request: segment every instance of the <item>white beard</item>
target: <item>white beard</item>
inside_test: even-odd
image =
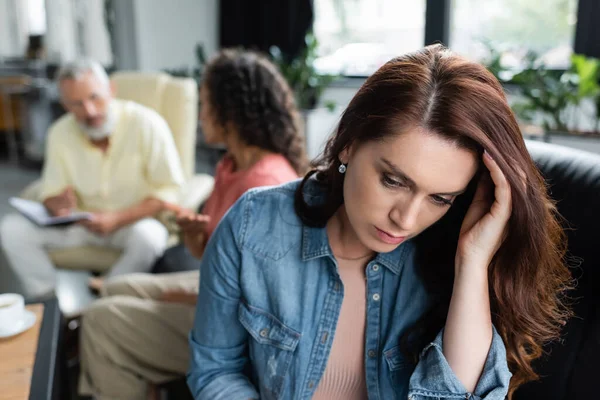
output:
[[[106,118],[103,124],[99,127],[90,127],[84,123],[78,122],[78,124],[82,130],[90,140],[95,141],[99,141],[108,138],[112,133],[115,127],[116,123],[115,113],[110,106],[107,111]]]

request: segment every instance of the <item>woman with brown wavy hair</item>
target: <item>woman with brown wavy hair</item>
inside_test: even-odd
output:
[[[531,159],[500,84],[483,66],[466,60],[437,45],[391,60],[368,78],[348,106],[316,167],[301,181],[270,189],[253,191],[242,197],[224,218],[208,246],[201,267],[201,281],[195,325],[191,335],[192,364],[187,381],[196,399],[234,398],[289,399],[451,399],[466,398],[492,400],[509,398],[518,386],[537,377],[530,362],[540,356],[543,343],[557,338],[569,311],[561,298],[571,279],[564,261],[565,239],[542,178]]]

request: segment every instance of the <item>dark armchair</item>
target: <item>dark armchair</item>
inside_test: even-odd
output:
[[[579,259],[572,271],[578,285],[570,295],[575,300],[574,309],[576,316],[570,320],[564,328],[562,341],[547,347],[548,355],[536,362],[535,369],[541,376],[541,380],[524,385],[515,393],[514,400],[586,400],[599,398],[597,386],[600,357],[600,267],[600,245],[598,232],[600,219],[600,156],[559,146],[538,142],[527,142],[531,154],[550,186],[551,197],[557,201],[558,210],[568,222],[570,229],[567,230],[569,256]]]

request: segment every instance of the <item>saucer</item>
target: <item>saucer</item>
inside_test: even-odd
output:
[[[21,319],[15,323],[11,328],[5,329],[0,328],[0,338],[8,338],[19,334],[24,332],[29,329],[35,324],[36,320],[36,315],[32,312],[28,310],[24,310]]]

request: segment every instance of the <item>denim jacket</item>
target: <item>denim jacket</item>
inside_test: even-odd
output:
[[[201,265],[201,279],[194,327],[190,335],[191,364],[187,380],[195,400],[241,400],[252,399],[273,400],[306,400],[312,397],[324,372],[335,333],[344,290],[325,229],[304,226],[294,211],[294,194],[299,181],[276,187],[255,189],[246,193],[223,218],[207,245]],[[427,293],[416,272],[413,242],[407,241],[391,252],[378,254],[366,267],[366,322],[364,359],[369,400],[406,399],[427,400],[473,399],[500,400],[506,396],[511,375],[508,369],[504,344],[495,329],[492,342],[483,371],[474,393],[468,393],[452,371],[442,352],[442,331],[422,352],[418,364],[410,363],[399,349],[400,337],[424,312],[428,304]],[[308,181],[304,193],[307,202],[318,201],[322,195],[314,181]]]

